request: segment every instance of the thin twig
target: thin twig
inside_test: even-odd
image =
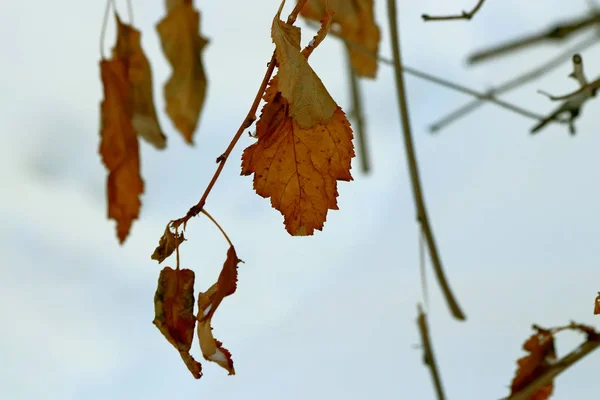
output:
[[[202,209],[201,212],[211,220],[217,227],[221,232],[230,246],[233,247],[233,245],[231,241],[228,236],[224,230],[216,220],[204,209]]]
[[[271,59],[268,64],[263,80],[247,115],[238,129],[225,151],[217,159],[218,166],[211,180],[197,204],[190,208],[184,217],[172,221],[173,226],[177,227],[183,224],[185,229],[187,222],[201,212],[205,204],[207,198],[219,177],[230,154],[242,135],[245,129],[251,126],[256,119],[256,112],[268,84],[274,71],[276,64],[275,52],[273,52]],[[301,8],[305,5],[308,0],[299,0],[295,7],[288,17],[287,24],[293,24],[296,20]]]
[[[549,365],[547,370],[530,383],[524,388],[512,396],[507,397],[501,400],[526,400],[531,399],[533,395],[543,387],[551,383],[554,378],[585,356],[600,347],[600,335],[590,335],[585,342],[563,358]]]
[[[419,304],[418,307],[418,315],[417,322],[424,352],[424,362],[428,367],[431,373],[434,385],[438,400],[445,400],[445,396],[443,388],[432,345],[429,335],[429,331],[426,316]]]
[[[426,311],[428,310],[429,306],[426,269],[425,252],[425,240],[422,228],[419,225],[419,231],[418,235],[419,241],[419,266],[421,278],[421,286],[423,299],[423,303]]]
[[[491,89],[487,92],[491,95],[496,96],[510,91],[528,83],[533,80],[540,77],[558,67],[571,59],[573,53],[579,53],[595,44],[599,42],[598,34],[594,32],[594,35],[566,50],[545,63],[515,77]],[[430,132],[437,132],[459,119],[467,115],[484,104],[485,99],[481,99],[477,98],[454,110],[430,125]]]
[[[471,20],[473,17],[480,9],[484,5],[485,0],[479,0],[472,10],[468,12],[463,10],[461,14],[456,15],[440,16],[430,16],[427,14],[422,14],[422,18],[425,22],[432,21],[437,21],[460,20],[462,19],[467,20]]]
[[[363,173],[369,173],[370,169],[370,160],[366,137],[362,99],[358,78],[351,63],[349,48],[347,48],[347,67],[351,91],[352,103],[352,111],[349,116],[354,120],[355,132],[358,144],[358,151]]]
[[[587,15],[571,22],[562,24],[558,24],[542,33],[538,33],[511,40],[507,42],[484,50],[478,51],[468,57],[468,63],[473,64],[489,60],[496,57],[528,47],[532,45],[547,41],[551,41],[556,42],[564,40],[576,32],[594,25],[600,23],[600,14],[595,13],[592,15]]]
[[[456,301],[444,274],[432,230],[429,223],[421,187],[415,153],[413,143],[409,116],[405,91],[400,50],[400,40],[399,40],[396,4],[395,0],[388,0],[388,13],[392,48],[394,64],[394,72],[397,89],[397,93],[405,147],[417,214],[417,218],[425,234],[427,241],[430,255],[435,272],[445,297],[454,317],[460,320],[464,320],[465,316]]]

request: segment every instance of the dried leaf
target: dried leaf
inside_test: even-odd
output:
[[[154,102],[152,76],[150,65],[141,47],[141,33],[130,25],[122,23],[117,14],[115,14],[117,22],[117,43],[113,51],[113,58],[126,60],[128,71],[128,79],[130,84],[131,96],[133,110],[132,123],[137,134],[160,150],[166,148],[166,138],[161,129],[156,113]]]
[[[205,98],[207,82],[201,58],[201,53],[208,41],[199,34],[199,24],[200,16],[198,11],[194,9],[191,0],[168,0],[167,5],[168,15],[156,25],[161,41],[163,51],[172,67],[173,73],[163,88],[166,104],[166,111],[176,128],[180,131],[187,143],[193,144],[193,136],[197,126]]]
[[[232,245],[228,250],[227,257],[217,282],[214,284],[204,293],[200,292],[198,296],[198,321],[197,332],[200,344],[201,350],[205,359],[215,362],[228,371],[230,376],[235,374],[231,353],[223,347],[221,342],[215,339],[212,333],[211,321],[214,314],[224,297],[231,295],[235,292],[237,285],[237,264],[242,261],[237,257],[234,247]]]
[[[185,239],[183,233],[179,234],[171,232],[168,224],[163,235],[159,240],[159,244],[152,255],[151,259],[157,260],[159,264],[171,255],[177,248]]]
[[[596,315],[600,314],[600,292],[598,292],[598,296],[595,298],[594,309],[594,315]]]
[[[129,233],[133,220],[138,218],[141,205],[139,197],[144,192],[144,184],[140,175],[139,145],[132,123],[133,110],[130,84],[128,78],[128,67],[126,61],[120,58],[111,60],[102,60],[100,64],[101,74],[104,90],[104,99],[101,105],[101,142],[99,150],[105,165],[109,171],[107,185],[108,217],[117,221],[117,235],[122,244]]]
[[[523,349],[530,353],[530,354],[522,358],[517,361],[518,367],[516,374],[511,385],[511,396],[517,393],[542,374],[548,369],[549,364],[556,360],[556,353],[554,345],[554,338],[551,331],[538,328],[538,332],[532,335],[523,345]],[[530,400],[547,400],[552,393],[554,385],[550,384],[543,387],[530,398]]]
[[[327,91],[320,79],[309,65],[307,59],[300,51],[300,29],[279,19],[285,0],[283,0],[272,24],[272,39],[276,46],[275,54],[278,65],[279,87],[282,94],[289,104],[289,114],[300,127],[305,129],[313,127],[317,123],[327,124],[338,106]]]
[[[242,175],[254,174],[254,188],[261,197],[270,197],[272,206],[283,214],[285,227],[290,234],[300,236],[313,234],[315,229],[322,230],[329,209],[337,210],[337,180],[350,181],[351,158],[355,155],[352,140],[352,129],[343,111],[338,106],[328,123],[316,125],[308,129],[302,129],[291,116],[289,103],[282,95],[278,87],[279,77],[274,77],[264,96],[266,103],[256,127],[257,142],[245,149],[242,158]]]
[[[349,47],[351,63],[358,76],[375,78],[378,66],[376,57],[380,41],[380,31],[375,21],[374,14],[374,0],[309,0],[300,12],[302,16],[319,22],[329,10],[334,11],[333,22],[340,25],[340,35],[350,43]]]
[[[200,363],[196,362],[189,353],[192,343],[196,319],[194,315],[194,272],[188,269],[175,270],[166,266],[160,273],[157,290],[154,298],[155,308],[155,316],[153,323],[173,346],[177,349],[188,368],[195,378],[199,379],[202,375]]]

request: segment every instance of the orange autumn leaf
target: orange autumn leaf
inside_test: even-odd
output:
[[[270,197],[272,206],[283,214],[286,229],[292,236],[312,235],[315,229],[322,230],[329,209],[337,210],[337,180],[352,181],[350,161],[355,154],[352,142],[352,131],[345,115],[341,108],[337,107],[328,123],[316,125],[308,129],[302,129],[292,118],[289,113],[289,104],[278,89],[278,77],[274,77],[264,96],[266,103],[256,127],[257,142],[245,149],[242,158],[242,175],[254,174],[253,187],[261,197]]]
[[[279,88],[283,97],[289,103],[289,114],[301,128],[308,129],[319,123],[327,123],[338,106],[330,95],[320,79],[309,65],[306,57],[300,50],[300,41],[301,37],[299,28],[280,20],[281,11],[286,0],[283,0],[279,9],[273,20],[271,33],[272,39],[276,46],[275,54],[278,66]],[[329,27],[329,20],[325,26]]]
[[[104,90],[104,99],[101,105],[101,142],[99,150],[105,165],[109,171],[107,183],[108,217],[117,221],[117,235],[122,244],[129,233],[133,220],[138,218],[141,205],[139,197],[144,192],[144,184],[140,174],[139,146],[132,122],[133,109],[130,84],[128,78],[128,67],[126,61],[120,58],[111,60],[102,60],[100,64],[101,74]]]
[[[523,347],[529,354],[517,361],[518,367],[516,374],[511,385],[511,396],[517,393],[542,374],[547,370],[550,363],[556,360],[556,353],[554,343],[554,337],[552,332],[544,329],[538,328],[538,332],[534,334],[524,343]],[[534,394],[529,400],[547,400],[552,393],[553,387],[552,383],[543,387]]]
[[[600,292],[598,292],[598,296],[595,298],[594,307],[594,315],[596,315],[600,314]]]
[[[125,60],[128,68],[128,80],[130,84],[132,106],[133,110],[132,123],[137,134],[157,148],[162,149],[166,147],[166,138],[162,131],[157,118],[153,95],[152,75],[150,65],[141,47],[141,33],[130,25],[122,23],[116,14],[117,26],[117,43],[113,51],[113,58]]]
[[[228,371],[230,376],[235,374],[231,353],[223,347],[221,342],[214,338],[212,331],[211,321],[215,312],[224,298],[234,293],[237,287],[237,264],[242,261],[238,258],[233,245],[227,250],[227,257],[217,282],[210,287],[206,292],[200,292],[198,296],[198,321],[197,332],[202,353],[205,359],[211,361],[215,362]]]
[[[374,0],[309,0],[301,11],[301,15],[309,19],[320,21],[329,9],[334,11],[333,22],[340,25],[340,36],[349,42],[348,51],[349,49],[351,63],[358,76],[375,78],[378,65],[375,55],[377,55],[380,41],[380,31],[375,21],[374,14]]]
[[[163,51],[174,71],[164,87],[164,95],[166,103],[166,111],[174,125],[183,136],[187,143],[193,144],[193,136],[197,126],[205,98],[207,82],[201,58],[202,51],[208,41],[199,34],[199,24],[200,16],[198,11],[194,9],[191,0],[168,0],[167,5],[167,16],[157,24],[157,30],[159,34]]]
[[[196,319],[194,315],[194,272],[188,269],[172,269],[166,266],[160,273],[158,284],[154,299],[155,307],[155,316],[153,323],[173,346],[177,349],[185,364],[196,379],[202,377],[201,366],[189,353],[192,344]]]

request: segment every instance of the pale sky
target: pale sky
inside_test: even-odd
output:
[[[373,173],[363,176],[355,159],[352,183],[339,183],[339,211],[329,211],[324,230],[304,239],[287,235],[282,216],[252,190],[252,178],[239,176],[241,151],[254,141],[246,136],[237,145],[205,207],[229,233],[241,260],[237,293],[225,299],[213,319],[214,334],[232,352],[237,375],[231,376],[216,364],[203,361],[203,379],[195,381],[176,352],[152,324],[154,292],[161,267],[150,257],[168,220],[182,216],[198,200],[215,169],[214,159],[222,153],[250,107],[273,49],[268,30],[280,0],[217,2],[198,0],[203,35],[211,39],[204,58],[210,85],[194,148],[187,147],[163,111],[162,85],[171,72],[160,48],[154,25],[164,14],[162,1],[133,1],[135,26],[141,30],[143,47],[152,64],[159,117],[169,143],[163,153],[141,142],[142,172],[146,185],[141,215],[124,247],[118,247],[113,221],[106,220],[105,188],[106,172],[98,154],[100,101],[99,38],[104,2],[65,0],[58,2],[3,2],[0,35],[4,38],[0,68],[0,125],[4,134],[0,154],[2,264],[0,268],[0,398],[14,400],[215,398],[224,399],[435,399],[428,369],[423,365],[416,322],[416,304],[422,301],[419,276],[417,231],[391,69],[382,64],[377,81],[363,81]],[[448,399],[465,400],[495,399],[505,396],[532,323],[548,326],[577,322],[600,325],[591,312],[600,277],[597,244],[600,233],[598,166],[597,101],[589,102],[577,124],[578,136],[570,137],[565,127],[554,124],[533,138],[528,132],[535,122],[490,104],[432,137],[426,130],[429,124],[470,97],[407,76],[408,100],[427,205],[447,275],[468,321],[453,321],[428,266],[431,334]],[[402,48],[406,64],[480,90],[500,82],[557,54],[558,45],[546,45],[474,69],[464,63],[469,52],[520,34],[545,28],[550,20],[576,17],[586,10],[586,0],[489,0],[472,22],[422,23],[421,13],[449,13],[472,7],[475,0],[399,1]],[[208,219],[197,217],[188,224],[181,265],[196,271],[196,290],[205,290],[217,279],[228,244]],[[349,112],[345,59],[339,41],[330,38],[314,52],[310,62],[335,100]],[[556,380],[554,400],[599,397],[600,354],[591,354]],[[560,94],[576,88],[568,62],[546,77],[502,97],[541,114],[557,106],[536,92],[537,88]],[[390,57],[385,1],[377,0],[376,18],[382,30],[381,54]],[[588,77],[600,75],[600,45],[582,53]],[[566,333],[557,341],[560,356],[584,338]],[[107,55],[114,42],[114,24],[111,19],[105,46]],[[126,22],[126,1],[116,0]],[[311,40],[313,29],[303,32],[303,42]],[[192,353],[202,359],[196,340]]]

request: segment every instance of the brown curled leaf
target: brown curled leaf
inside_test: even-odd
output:
[[[103,84],[104,98],[101,104],[101,141],[99,150],[104,164],[109,172],[107,182],[108,218],[114,219],[117,223],[117,233],[120,243],[124,242],[129,233],[133,220],[138,218],[141,205],[139,197],[144,191],[144,184],[140,174],[139,144],[132,123],[133,107],[126,59],[114,59],[100,61],[101,76]]]
[[[137,134],[158,149],[164,149],[166,146],[166,138],[162,131],[158,120],[154,103],[152,74],[150,64],[141,47],[141,36],[140,31],[127,24],[122,23],[119,17],[115,14],[117,22],[117,42],[113,52],[113,58],[125,59],[128,67],[128,78],[130,86],[133,111],[132,119],[132,123]]]
[[[192,344],[196,319],[194,315],[194,272],[188,269],[173,269],[166,266],[160,273],[158,284],[154,299],[155,309],[155,316],[153,323],[170,343],[177,349],[188,368],[195,378],[199,379],[202,375],[201,366],[189,353]]]
[[[211,321],[214,314],[224,298],[234,293],[237,287],[237,264],[242,261],[236,255],[235,249],[232,245],[227,252],[227,257],[217,281],[205,292],[198,293],[198,321],[197,332],[202,353],[205,359],[211,361],[215,362],[228,371],[230,376],[235,374],[231,353],[223,347],[221,342],[214,338],[212,331]]]
[[[598,296],[595,298],[594,307],[594,315],[596,315],[600,314],[600,292],[598,292]]]
[[[517,361],[518,367],[516,374],[511,384],[511,396],[523,389],[531,382],[544,373],[548,368],[549,364],[556,360],[556,353],[554,343],[554,337],[551,331],[536,327],[538,332],[534,334],[524,343],[523,347],[529,354],[523,357]],[[552,393],[553,387],[552,383],[543,387],[532,396],[529,400],[547,400]]]
[[[159,243],[151,257],[152,260],[157,260],[159,264],[171,255],[177,248],[185,239],[183,233],[180,234],[171,232],[169,223],[166,228],[164,233],[162,237],[160,238]]]
[[[205,99],[207,82],[201,56],[204,48],[208,41],[199,34],[200,13],[194,8],[191,0],[168,0],[167,5],[167,16],[157,24],[157,30],[159,34],[163,51],[172,68],[172,74],[164,87],[164,95],[166,103],[166,111],[177,130],[181,133],[188,144],[193,144],[193,135],[196,130]]]

